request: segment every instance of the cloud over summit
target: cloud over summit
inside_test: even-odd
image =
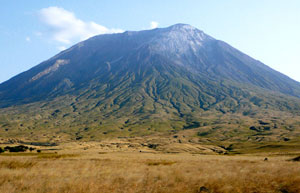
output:
[[[81,41],[93,36],[100,34],[115,33],[123,32],[123,30],[117,29],[110,29],[104,26],[98,24],[92,21],[83,21],[77,18],[74,13],[71,12],[59,7],[47,7],[49,8],[44,8],[39,11],[39,16],[41,20],[48,28],[51,35],[54,40],[60,43],[67,44],[73,43],[75,41]]]

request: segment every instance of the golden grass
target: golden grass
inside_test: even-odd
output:
[[[44,159],[55,159],[68,158],[80,156],[77,154],[60,154],[52,153],[48,153],[46,154],[38,154],[37,158]]]
[[[177,163],[173,161],[159,160],[161,161],[154,160],[150,160],[145,163],[149,166],[167,165],[171,165]]]
[[[26,156],[36,156],[39,154],[37,153],[29,153],[25,152],[27,153],[23,152],[20,152],[16,153],[1,153],[0,156],[10,156],[8,157],[15,156],[23,156],[21,157]]]
[[[34,166],[35,164],[36,166],[36,162],[32,161],[19,161],[9,160],[5,160],[0,162],[0,168],[17,169],[30,168]]]
[[[116,192],[121,193],[131,193],[135,192],[142,193],[147,192],[160,193],[180,193],[185,192],[189,193],[206,192],[245,193],[255,192],[259,193],[272,192],[286,192],[293,193],[300,192],[300,163],[287,161],[292,157],[269,157],[269,161],[263,161],[265,157],[257,156],[224,156],[202,155],[178,154],[124,153],[113,153],[101,154],[89,152],[85,152],[78,156],[63,156],[58,159],[38,159],[35,157],[2,157],[0,163],[0,193],[33,193],[37,192],[48,193],[112,193]]]

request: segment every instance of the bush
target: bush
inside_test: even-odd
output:
[[[4,149],[0,148],[0,153],[6,152],[4,150]]]
[[[300,156],[296,157],[290,160],[291,161],[300,162]]]
[[[28,147],[23,145],[18,145],[20,146],[9,147],[11,146],[7,146],[3,149],[6,151],[13,152],[24,152],[28,150]]]
[[[200,137],[206,136],[210,133],[208,132],[199,132],[198,131],[197,136],[202,136]]]
[[[31,152],[36,149],[32,147],[30,147],[29,150]]]

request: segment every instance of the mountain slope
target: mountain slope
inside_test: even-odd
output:
[[[190,25],[178,24],[170,27],[136,32],[126,32],[118,34],[99,35],[80,43],[0,85],[0,107],[6,108],[2,113],[6,112],[11,115],[0,118],[0,124],[14,123],[10,126],[31,120],[28,127],[39,127],[48,128],[63,127],[68,129],[69,134],[73,132],[72,128],[91,127],[99,131],[103,128],[110,128],[137,127],[146,129],[151,127],[172,129],[189,128],[199,128],[198,122],[205,112],[227,114],[225,113],[250,115],[265,111],[282,111],[296,114],[300,113],[300,83],[297,82],[242,53],[224,42],[217,40]],[[48,119],[56,119],[57,124],[49,123]],[[15,118],[13,114],[17,114],[21,119]],[[88,119],[96,120],[97,124]]]
[[[44,62],[30,70],[0,85],[0,98],[1,102],[6,100],[16,102],[25,102],[52,96],[62,95],[71,90],[75,90],[83,84],[88,85],[90,80],[98,79],[99,84],[107,84],[112,77],[123,78],[124,75],[131,73],[142,79],[145,74],[153,69],[169,71],[169,68],[177,68],[178,72],[192,73],[201,79],[217,81],[225,79],[248,84],[294,96],[300,97],[300,84],[297,82],[238,51],[222,41],[215,40],[201,31],[189,25],[178,24],[168,28],[137,32],[126,32],[121,34],[101,35],[80,43],[50,59]]]

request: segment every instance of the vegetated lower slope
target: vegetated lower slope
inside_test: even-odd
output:
[[[232,128],[239,128],[235,134],[228,134],[227,139],[237,135],[248,136],[254,131],[249,131],[249,126],[256,124],[259,118],[266,115],[268,120],[271,116],[288,118],[291,125],[297,128],[299,125],[296,118],[289,115],[299,115],[300,109],[300,83],[295,81],[242,53],[222,41],[216,40],[190,25],[178,24],[170,27],[137,32],[126,32],[119,34],[100,35],[80,43],[60,53],[52,58],[0,85],[0,126],[2,130],[3,136],[29,136],[39,139],[43,136],[47,138],[60,136],[69,139],[96,139],[106,136],[117,137],[155,134],[160,131],[166,132],[177,132],[183,129],[199,128],[211,125],[221,124],[224,129],[233,119],[227,116],[225,121],[224,115],[233,115],[235,123]],[[252,118],[248,123],[240,123],[244,118]],[[287,129],[282,125],[283,130]]]

